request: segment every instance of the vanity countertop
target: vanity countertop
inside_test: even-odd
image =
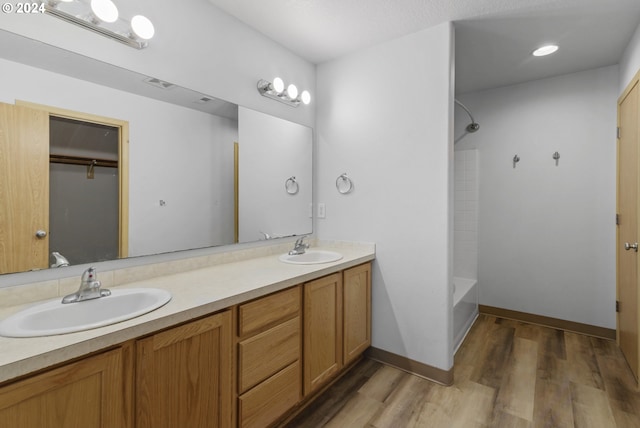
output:
[[[375,246],[371,244],[350,244],[336,246],[322,245],[312,249],[336,251],[344,255],[341,260],[329,263],[306,265],[287,264],[278,260],[278,255],[265,256],[237,262],[222,264],[204,268],[126,284],[122,288],[148,287],[165,289],[172,293],[171,301],[157,310],[133,319],[96,329],[61,335],[31,338],[12,338],[0,337],[0,382],[8,380],[106,348],[196,318],[329,274],[373,260],[375,256]],[[0,320],[28,306],[29,305],[21,305],[0,310]]]

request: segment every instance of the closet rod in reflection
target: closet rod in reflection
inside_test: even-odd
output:
[[[91,165],[103,167],[118,168],[118,161],[114,160],[97,159],[85,157],[75,156],[66,156],[50,154],[50,162],[53,163],[69,164],[80,165],[84,165],[86,166]]]

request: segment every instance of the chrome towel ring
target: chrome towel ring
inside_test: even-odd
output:
[[[337,178],[336,183],[336,187],[339,193],[342,194],[346,194],[350,193],[353,189],[354,185],[352,181],[347,175],[347,173],[343,173]]]
[[[298,193],[299,191],[299,186],[294,175],[285,181],[285,189],[288,194],[294,195]]]

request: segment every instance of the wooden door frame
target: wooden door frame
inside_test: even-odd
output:
[[[621,105],[626,98],[635,87],[640,85],[640,69],[630,81],[623,92],[619,97],[617,101],[617,126],[619,131],[621,124]],[[616,307],[620,299],[620,281],[619,260],[621,252],[621,246],[623,241],[620,236],[620,228],[616,225]],[[620,215],[620,134],[616,139],[616,214]],[[640,154],[635,165],[638,169],[636,207],[638,215],[636,219],[638,233],[640,233]],[[616,342],[620,348],[621,333],[620,332],[620,313],[616,309]],[[640,262],[637,270],[636,287],[640,289]],[[640,291],[639,289],[636,305],[638,311],[640,311]],[[640,334],[640,317],[638,317],[638,323],[637,330]],[[640,338],[638,338],[637,346],[640,347]],[[640,125],[640,113],[638,125]],[[638,370],[637,366],[634,370]]]
[[[46,111],[51,118],[52,116],[104,125],[119,129],[118,154],[118,173],[119,179],[118,200],[119,210],[118,227],[119,231],[118,244],[118,258],[128,258],[129,216],[129,126],[128,121],[82,112],[75,111],[16,99],[15,104],[21,106],[28,107],[33,109]]]

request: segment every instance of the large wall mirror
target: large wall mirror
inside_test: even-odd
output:
[[[2,78],[0,82],[0,102],[4,105],[0,123],[0,162],[14,164],[12,172],[1,176],[0,206],[9,207],[0,213],[0,259],[13,259],[22,250],[26,263],[0,266],[0,274],[48,268],[57,261],[50,254],[57,252],[66,257],[71,265],[262,240],[312,233],[312,130],[308,127],[255,111],[5,31],[0,31]],[[27,170],[8,157],[10,144],[27,147],[24,159],[38,160],[40,166]],[[18,208],[10,198],[17,193],[44,214],[45,220],[36,220],[31,208]],[[39,190],[21,185],[34,181],[47,184]],[[46,135],[40,146],[34,144],[38,132]],[[28,236],[17,237],[20,226]],[[28,112],[39,110],[44,116]]]

